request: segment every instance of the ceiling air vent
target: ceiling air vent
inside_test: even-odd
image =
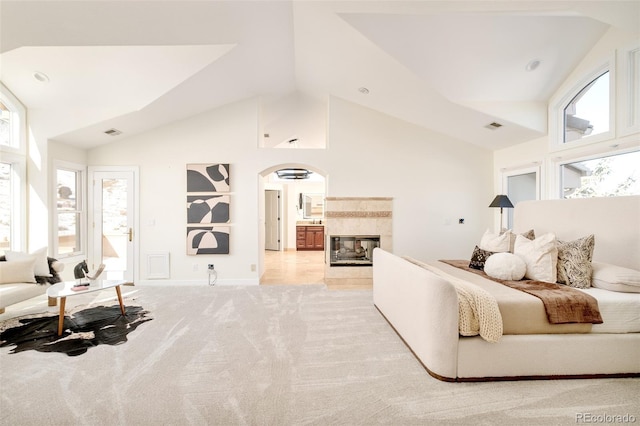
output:
[[[122,132],[114,128],[112,128],[110,129],[105,131],[104,133],[111,136],[116,136],[121,134]]]
[[[502,125],[502,124],[495,122],[493,122],[485,126],[487,128],[491,130],[496,130],[503,126]]]

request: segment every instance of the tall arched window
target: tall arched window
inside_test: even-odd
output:
[[[587,136],[596,135],[610,131],[610,92],[609,71],[607,70],[590,82],[578,92],[564,108],[563,144],[581,139]]]

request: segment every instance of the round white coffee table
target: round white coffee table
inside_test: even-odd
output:
[[[52,286],[47,289],[47,297],[60,299],[60,306],[58,328],[58,337],[62,334],[64,322],[64,315],[66,300],[67,297],[98,291],[110,288],[115,288],[120,306],[122,315],[125,315],[125,309],[121,294],[120,286],[129,282],[122,280],[82,280],[83,286],[78,286],[78,280],[61,282]]]

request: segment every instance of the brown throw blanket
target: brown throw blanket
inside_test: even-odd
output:
[[[484,277],[507,286],[527,293],[539,298],[543,302],[548,320],[552,324],[575,323],[586,323],[599,324],[603,323],[599,310],[597,300],[590,295],[568,286],[532,280],[525,280],[517,281],[497,279],[490,277],[480,270],[469,268],[467,260],[439,260],[442,262]]]

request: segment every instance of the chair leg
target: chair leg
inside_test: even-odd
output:
[[[57,298],[48,297],[48,306],[57,306]]]

